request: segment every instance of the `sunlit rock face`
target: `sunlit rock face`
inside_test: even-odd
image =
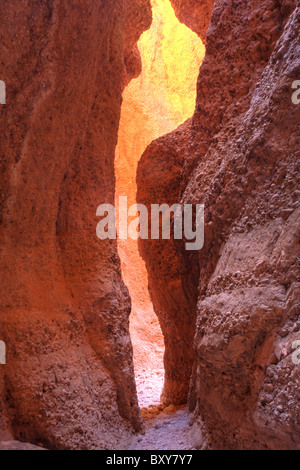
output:
[[[163,246],[141,242],[157,311],[174,325],[172,311],[166,303],[166,288],[173,272],[173,284],[179,286],[177,295],[185,299],[180,305],[190,305],[191,318],[196,317],[194,345],[196,355],[190,391],[190,408],[193,412],[195,429],[201,427],[213,447],[223,449],[299,449],[300,431],[299,367],[293,361],[293,343],[300,336],[299,285],[299,142],[298,137],[299,107],[292,103],[292,83],[299,78],[299,55],[294,52],[299,49],[299,8],[294,1],[276,2],[217,0],[215,4],[207,34],[206,56],[199,74],[196,111],[192,119],[176,131],[152,143],[142,157],[138,171],[138,199],[150,201],[153,189],[162,203],[166,197],[185,203],[205,203],[205,247],[198,253],[188,254],[182,245],[169,242]],[[172,261],[173,270],[163,270],[157,260],[161,252]],[[174,374],[177,354],[173,344],[169,351],[171,368]],[[182,161],[182,170],[179,178],[169,168]],[[181,183],[175,198],[174,183]],[[192,272],[190,281],[185,275]]]
[[[159,318],[165,341],[165,380],[162,398],[163,404],[181,404],[187,402],[192,368],[195,358],[193,347],[193,341],[195,330],[195,313],[198,272],[191,270],[188,266],[184,272],[178,258],[176,245],[173,240],[149,240],[139,240],[140,252],[146,264],[149,278],[149,289],[154,308]],[[167,204],[171,206],[178,202],[178,193],[184,161],[181,150],[188,142],[190,120],[174,132],[155,141],[146,149],[139,163],[137,176],[138,186],[137,201],[147,206],[149,213],[151,204]]]
[[[106,1],[34,2],[20,0],[1,3],[1,78],[7,85],[6,107],[1,107],[1,228],[0,337],[7,345],[7,364],[0,367],[0,431],[12,433],[15,438],[41,444],[48,448],[117,448],[126,446],[133,429],[140,429],[141,423],[135,388],[129,327],[130,298],[121,278],[120,264],[115,241],[100,242],[96,236],[96,208],[103,202],[115,203],[114,158],[123,89],[131,76],[136,75],[141,59],[135,54],[138,37],[151,23],[151,8],[148,0]]]
[[[195,33],[178,21],[169,0],[152,0],[153,22],[151,28],[143,34],[138,44],[142,65],[142,73],[136,80],[132,80],[124,91],[115,166],[116,172],[116,201],[119,195],[127,196],[129,206],[136,202],[136,176],[137,164],[146,147],[159,136],[171,131],[193,114],[195,108],[196,92],[196,83],[200,65],[206,49]],[[134,346],[136,371],[145,368],[162,369],[163,340],[158,322],[149,297],[147,275],[144,263],[138,253],[137,242],[130,240],[119,240],[118,244],[122,265],[123,278],[130,292],[132,301],[131,334]]]

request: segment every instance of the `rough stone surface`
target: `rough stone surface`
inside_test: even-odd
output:
[[[139,240],[140,253],[146,263],[149,279],[149,290],[154,309],[159,318],[165,342],[165,354],[164,358],[165,370],[165,380],[162,398],[163,403],[167,404],[174,403],[178,404],[186,403],[192,366],[194,360],[193,339],[195,328],[195,310],[197,298],[195,291],[197,286],[192,281],[198,277],[190,270],[183,271],[176,253],[176,248],[173,240],[152,240],[149,236],[149,240]],[[138,184],[137,202],[144,204],[148,208],[149,220],[149,228],[151,225],[151,204],[158,204],[165,203],[171,205],[177,202],[178,191],[183,165],[180,149],[186,144],[190,122],[188,121],[172,134],[154,141],[147,149],[139,162],[137,178]]]
[[[149,0],[111,1],[73,0],[67,4],[59,1],[15,0],[1,3],[1,78],[7,84],[7,106],[1,106],[1,228],[1,292],[0,337],[7,345],[7,364],[0,369],[0,423],[2,436],[9,431],[14,438],[33,443],[42,443],[47,448],[118,448],[126,446],[133,429],[140,429],[141,423],[133,375],[132,350],[129,334],[130,298],[121,278],[119,258],[115,241],[100,242],[96,236],[96,209],[99,204],[114,201],[114,158],[123,88],[130,78],[138,73],[139,56],[136,52],[136,40],[151,23],[151,10]]]
[[[151,407],[146,410],[142,410],[143,417],[145,421],[145,434],[134,436],[131,444],[128,450],[191,450],[202,449],[204,445],[203,439],[198,430],[196,436],[193,428],[189,426],[189,415],[187,407],[176,407],[172,406],[164,409],[162,405],[158,407]],[[184,462],[187,463],[188,459],[187,457]]]
[[[207,35],[207,53],[199,74],[196,111],[192,120],[177,131],[151,144],[142,157],[138,175],[138,189],[144,200],[157,195],[160,202],[204,203],[206,208],[205,223],[205,245],[202,251],[187,255],[182,243],[166,242],[162,248],[153,243],[140,242],[149,275],[149,280],[157,314],[162,318],[172,318],[172,312],[166,304],[168,282],[172,272],[161,267],[160,253],[175,266],[173,282],[179,289],[175,296],[180,298],[180,305],[190,305],[190,319],[196,318],[194,349],[196,354],[190,391],[190,409],[193,413],[195,426],[203,420],[206,426],[198,425],[199,429],[210,441],[212,447],[223,449],[298,449],[300,440],[299,366],[292,363],[292,342],[299,338],[299,141],[298,132],[300,107],[292,103],[292,83],[299,78],[299,8],[294,1],[250,1],[216,0]],[[176,373],[175,365],[178,347],[170,346],[170,373]],[[182,161],[182,172],[175,177],[174,162]],[[173,331],[170,325],[166,335],[172,338]],[[176,193],[174,181],[182,183]],[[188,343],[192,335],[190,331],[185,337]],[[189,268],[192,279],[185,278]],[[168,172],[160,173],[168,163]]]
[[[136,203],[136,174],[138,161],[146,148],[154,139],[171,131],[193,115],[196,98],[196,84],[200,66],[205,53],[205,48],[198,36],[187,27],[179,22],[169,0],[151,0],[153,16],[151,28],[143,34],[138,43],[142,61],[142,72],[138,79],[132,81],[124,91],[115,163],[116,181],[116,202],[119,196],[127,196],[128,207]],[[131,296],[132,308],[130,319],[130,330],[134,352],[134,365],[138,391],[141,405],[157,403],[158,392],[157,384],[161,385],[161,377],[157,377],[157,372],[163,372],[163,359],[164,345],[161,331],[149,297],[147,272],[143,261],[139,255],[137,241],[129,238],[125,240],[118,240],[118,248],[121,260],[123,278]],[[149,403],[151,395],[151,382],[153,391],[153,401]]]
[[[29,451],[42,451],[47,449],[41,448],[43,447],[36,446],[18,441],[5,441],[1,442],[0,440],[0,451]]]
[[[299,79],[299,28],[300,8],[295,0],[216,0],[209,24],[212,1],[171,0],[179,19],[206,40],[207,50],[198,81],[195,116],[173,132],[152,143],[144,153],[138,169],[138,203],[205,203],[205,246],[200,252],[186,253],[182,241],[142,241],[139,248],[148,269],[150,294],[164,334],[166,378],[163,396],[171,420],[158,417],[164,406],[143,410],[143,416],[158,415],[156,432],[148,424],[144,441],[133,441],[134,448],[159,445],[164,448],[183,447],[230,449],[300,449],[300,368],[293,361],[293,342],[300,339],[299,220],[299,105],[292,104],[292,82]],[[141,71],[141,58],[136,44],[140,34],[152,23],[149,0],[72,0],[66,3],[55,0],[13,0],[1,3],[1,54],[0,77],[7,85],[7,104],[0,109],[1,137],[0,235],[1,239],[0,282],[0,337],[7,345],[7,364],[0,367],[0,446],[27,447],[27,442],[49,449],[117,449],[130,447],[133,432],[142,428],[133,373],[132,348],[129,333],[130,298],[122,279],[116,241],[100,242],[95,235],[97,205],[114,202],[115,189],[114,159],[123,89]],[[187,428],[187,411],[172,418],[176,404],[187,401],[188,392],[191,430]]]
[[[170,0],[176,14],[180,21],[185,24],[195,32],[197,33],[205,44],[206,38],[206,34],[209,24],[212,11],[214,4],[214,0]]]

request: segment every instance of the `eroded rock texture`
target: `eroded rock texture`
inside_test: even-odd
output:
[[[162,398],[163,404],[179,404],[186,403],[189,387],[189,380],[194,359],[193,340],[195,329],[195,309],[197,298],[196,292],[198,275],[193,276],[191,269],[183,270],[178,258],[175,244],[173,240],[152,240],[149,236],[148,240],[139,241],[140,253],[146,263],[149,280],[149,290],[154,309],[158,316],[164,337],[165,345],[165,354],[164,358],[165,370],[165,380]],[[177,131],[155,141],[148,147],[139,163],[137,180],[138,184],[137,200],[148,207],[149,221],[149,228],[151,223],[151,204],[167,203],[170,207],[178,201],[178,190],[184,161],[180,150],[187,144],[189,124],[189,120],[187,123],[179,127]]]
[[[121,1],[117,0],[73,0],[69,2],[13,0],[1,3],[1,78],[7,84],[7,105],[1,108],[1,251],[0,338],[7,344],[7,365],[0,368],[0,425],[3,432],[9,431],[18,440],[44,444],[46,448],[117,448],[125,446],[133,429],[139,429],[141,425],[133,375],[132,350],[128,329],[130,298],[121,278],[119,260],[115,241],[100,242],[96,236],[96,207],[102,203],[114,203],[114,158],[123,86],[140,70],[140,59],[135,47],[140,34],[151,25],[151,9],[148,0]]]
[[[299,283],[299,106],[292,103],[292,83],[299,78],[299,8],[294,1],[251,1],[216,0],[207,35],[207,53],[200,71],[196,109],[193,119],[173,133],[151,144],[142,157],[138,173],[139,200],[164,203],[205,203],[205,246],[200,252],[186,253],[183,243],[166,242],[162,245],[145,241],[139,243],[149,273],[150,293],[157,313],[165,324],[165,343],[171,343],[166,362],[167,375],[174,378],[190,354],[190,341],[195,327],[194,349],[196,353],[190,391],[190,407],[194,414],[194,428],[204,419],[206,435],[215,448],[299,449],[300,433],[299,367],[292,362],[292,342],[300,338]],[[174,334],[174,319],[185,317],[189,306],[190,329],[181,328],[182,339]],[[190,2],[182,1],[182,9],[186,3],[192,18],[197,17]],[[177,357],[184,341],[188,342],[187,353]],[[174,301],[181,307],[175,314]]]
[[[144,33],[138,43],[142,61],[142,72],[137,80],[132,80],[124,91],[115,163],[116,181],[116,203],[119,196],[127,196],[128,207],[136,202],[136,174],[138,162],[145,149],[152,141],[176,128],[193,114],[196,100],[196,84],[200,66],[205,53],[205,48],[199,38],[189,28],[178,21],[169,0],[151,0],[153,21],[150,29]],[[137,241],[129,238],[125,240],[118,240],[118,247],[122,265],[122,274],[132,300],[131,325],[131,336],[134,348],[135,360],[135,371],[138,382],[145,369],[154,376],[162,369],[163,341],[157,318],[154,313],[148,292],[148,280],[145,265],[138,252]]]
[[[214,4],[214,0],[170,0],[176,14],[179,20],[190,28],[199,35],[204,43],[206,39],[206,35],[212,11]]]

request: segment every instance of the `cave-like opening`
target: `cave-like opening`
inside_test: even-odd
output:
[[[136,203],[136,175],[138,162],[145,149],[153,140],[174,130],[193,114],[196,100],[196,84],[200,66],[205,53],[205,47],[197,35],[184,25],[179,22],[169,0],[152,0],[153,22],[151,28],[141,36],[138,45],[142,60],[142,73],[138,78],[131,81],[124,92],[115,163],[116,181],[116,205],[120,196],[127,196],[129,206]],[[118,241],[118,248],[121,261],[123,279],[129,290],[132,302],[132,310],[130,322],[130,331],[134,354],[134,365],[139,403],[142,408],[160,403],[164,377],[163,357],[164,353],[164,341],[158,319],[153,309],[148,290],[148,280],[145,265],[139,254],[137,241],[129,239]]]

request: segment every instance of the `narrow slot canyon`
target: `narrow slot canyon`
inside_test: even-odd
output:
[[[199,465],[203,450],[300,450],[300,161],[300,6],[296,0],[61,0],[14,0],[0,3],[0,385],[0,450],[99,450],[100,464],[125,463],[142,467],[148,452],[159,460],[160,451],[174,450]]]
[[[200,38],[177,19],[169,0],[152,0],[152,27],[142,35],[138,43],[138,48],[141,55],[142,71],[138,78],[132,80],[124,91],[115,161],[116,183],[116,206],[120,196],[126,196],[128,207],[136,203],[137,186],[136,181],[138,163],[143,153],[151,142],[175,129],[193,115],[196,101],[196,84],[200,66],[205,53],[205,48]],[[123,279],[129,290],[132,303],[130,322],[130,331],[134,352],[134,363],[139,401],[141,408],[161,404],[164,375],[163,357],[164,353],[164,341],[158,319],[153,309],[148,290],[148,276],[145,264],[139,253],[138,242],[129,238],[125,240],[118,240],[118,250],[121,260]]]

